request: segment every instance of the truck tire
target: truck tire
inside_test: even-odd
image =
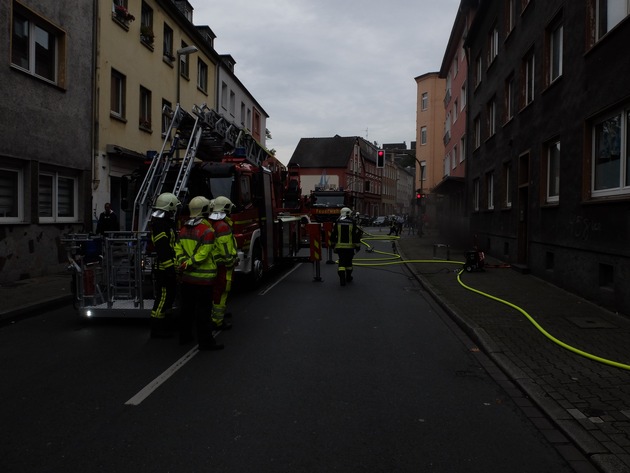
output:
[[[256,242],[252,254],[251,269],[250,273],[250,277],[251,281],[254,285],[258,285],[262,281],[263,275],[263,270],[262,249],[259,242]]]

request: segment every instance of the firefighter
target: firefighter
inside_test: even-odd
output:
[[[196,196],[189,202],[190,219],[185,222],[179,233],[179,238],[176,244],[176,255],[181,277],[180,343],[184,344],[193,340],[193,325],[196,325],[199,350],[215,350],[224,348],[222,344],[217,344],[212,334],[211,317],[213,294],[213,285],[216,278],[217,268],[213,256],[215,240],[214,230],[207,219],[210,212],[210,201],[202,196]]]
[[[352,270],[353,272],[352,262],[355,252],[360,251],[360,241],[363,231],[356,223],[352,217],[352,212],[350,208],[345,207],[341,209],[341,214],[334,226],[331,235],[330,240],[335,252],[338,256],[338,273],[341,286],[345,286],[347,282],[353,281]]]
[[[212,319],[214,327],[219,330],[229,330],[233,325],[226,320],[226,307],[228,295],[231,289],[232,279],[234,268],[237,263],[237,248],[235,239],[232,232],[232,222],[229,217],[229,215],[235,206],[226,196],[218,196],[212,202],[212,212],[209,217],[215,233],[215,247],[214,258],[217,265],[217,278],[213,289],[214,291],[212,313]]]
[[[178,198],[172,193],[163,193],[158,196],[155,202],[151,216],[151,238],[157,257],[156,265],[154,270],[155,282],[155,299],[151,314],[151,338],[165,338],[172,335],[169,329],[170,322],[167,318],[171,318],[171,312],[177,289],[177,280],[175,266],[175,246],[176,238],[175,215],[178,208],[181,204]]]

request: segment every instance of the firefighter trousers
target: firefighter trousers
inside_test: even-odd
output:
[[[170,268],[165,270],[155,270],[155,297],[153,307],[151,313],[151,317],[163,319],[168,311],[171,309],[175,300],[177,289],[177,282],[176,273],[174,268]]]
[[[219,265],[217,268],[217,276],[214,283],[213,290],[212,321],[216,327],[222,327],[224,320],[226,311],[228,295],[231,289],[234,267],[229,268],[223,265]]]

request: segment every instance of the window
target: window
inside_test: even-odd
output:
[[[467,95],[467,86],[465,81],[462,85],[461,90],[460,97],[461,103],[460,105],[461,109],[459,110],[463,111],[466,105],[467,98],[466,93]]]
[[[474,120],[473,124],[474,138],[474,149],[476,149],[480,147],[481,143],[481,121],[479,116],[477,116]]]
[[[179,54],[179,60],[180,74],[182,78],[188,79],[189,77],[189,65],[188,54]],[[186,43],[182,41],[181,46],[182,49],[187,47],[188,45]]]
[[[486,109],[487,107],[487,117],[488,137],[492,137],[496,132],[496,101],[494,97],[487,103]]]
[[[466,138],[464,134],[460,140],[460,157],[459,162],[461,163],[465,160],[466,154]]]
[[[152,46],[154,41],[153,22],[153,11],[151,7],[144,1],[142,2],[141,13],[140,36],[141,41],[146,44]]]
[[[478,177],[477,179],[474,179],[473,184],[473,207],[474,211],[479,211],[480,207],[480,185]]]
[[[78,182],[76,178],[59,175],[58,173],[41,173],[39,176],[39,183],[38,200],[39,204],[38,213],[40,223],[69,222],[74,222],[78,221]]]
[[[596,41],[600,39],[627,16],[630,14],[630,3],[626,0],[596,0],[595,7]]]
[[[479,86],[482,80],[482,64],[481,55],[478,55],[475,61],[475,88]]]
[[[230,98],[229,109],[230,115],[235,116],[236,98],[234,91],[230,91]]]
[[[560,167],[560,141],[551,142],[547,147],[546,172],[547,181],[546,186],[546,202],[551,203],[556,203],[559,201]]]
[[[592,150],[593,154],[592,175],[592,196],[598,196],[626,194],[630,193],[630,132],[628,124],[630,120],[630,109],[616,113],[596,123],[592,130]]]
[[[424,126],[422,128],[421,126],[421,130],[420,134],[421,136],[420,144],[422,145],[426,145],[427,143],[427,128],[428,127]]]
[[[151,109],[152,95],[151,91],[140,85],[140,92],[139,115],[139,128],[146,130],[151,130]]]
[[[23,171],[16,169],[0,168],[0,223],[19,223],[24,221],[24,204],[23,200],[24,190]]]
[[[126,30],[128,30],[130,22],[135,20],[135,17],[129,12],[128,7],[128,0],[114,0],[112,4],[112,18],[120,25]]]
[[[427,110],[429,106],[428,95],[427,91],[421,94],[421,110]]]
[[[535,63],[533,50],[528,55],[524,57],[522,66],[523,82],[522,94],[523,100],[523,106],[530,104],[534,99],[534,85],[535,87],[534,69]]]
[[[241,102],[240,122],[242,124],[240,125],[245,125],[246,113],[246,107],[244,102]]]
[[[511,163],[505,163],[503,167],[503,177],[504,199],[504,204],[505,208],[511,208],[512,204],[511,197]]]
[[[455,169],[457,165],[458,161],[458,150],[457,146],[454,146],[452,152],[453,156],[452,163],[452,168]]]
[[[505,91],[504,106],[505,113],[504,122],[509,122],[514,116],[515,108],[514,76],[510,75],[506,80],[504,90]]]
[[[203,92],[207,94],[208,86],[208,67],[202,59],[198,58],[197,69],[197,87]]]
[[[168,113],[165,113],[165,109],[166,110],[172,109],[172,103],[162,98],[162,105],[161,126],[161,130],[162,138],[165,138],[172,120]]]
[[[550,84],[562,75],[563,57],[563,27],[561,23],[552,27],[547,33],[547,79],[547,83]]]
[[[227,110],[228,100],[228,87],[226,83],[222,81],[221,88],[221,107],[225,110]]]
[[[507,0],[507,6],[506,11],[507,19],[506,23],[508,26],[508,34],[513,30],[515,26],[518,13],[517,4],[516,6],[517,0]]]
[[[452,111],[453,115],[453,123],[457,120],[458,116],[458,102],[457,98],[454,102]]]
[[[492,172],[486,174],[487,204],[487,209],[491,210],[494,209],[494,177]]]
[[[111,109],[110,114],[116,118],[125,119],[125,99],[126,77],[112,68],[111,75]]]
[[[164,24],[163,33],[163,57],[171,64],[175,59],[173,47],[173,30],[166,24]]]
[[[487,62],[489,67],[497,56],[498,55],[499,41],[499,33],[497,24],[495,23],[493,27],[488,35],[488,42],[487,47],[488,55]]]
[[[65,34],[47,21],[28,10],[23,9],[18,2],[13,2],[13,24],[11,42],[11,64],[22,71],[60,86],[64,86],[60,78],[64,77],[63,66],[65,62]]]

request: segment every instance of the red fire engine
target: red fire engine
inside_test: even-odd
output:
[[[283,262],[307,259],[298,255],[301,246],[305,246],[303,225],[309,218],[301,212],[303,208],[299,176],[291,172],[262,146],[244,129],[230,122],[206,106],[195,106],[191,114],[178,107],[174,111],[165,106],[163,113],[172,118],[162,148],[151,160],[141,183],[130,182],[129,189],[138,188],[133,209],[134,231],[109,233],[100,242],[97,236],[72,234],[66,240],[77,275],[77,302],[80,315],[85,317],[106,316],[148,316],[153,305],[151,277],[152,258],[148,228],[153,202],[163,192],[172,192],[185,204],[195,196],[201,195],[211,199],[220,195],[228,197],[235,205],[231,217],[238,250],[239,263],[235,271],[236,275],[244,275],[257,283],[269,269]],[[102,245],[102,252],[90,261],[85,256],[85,248]]]

